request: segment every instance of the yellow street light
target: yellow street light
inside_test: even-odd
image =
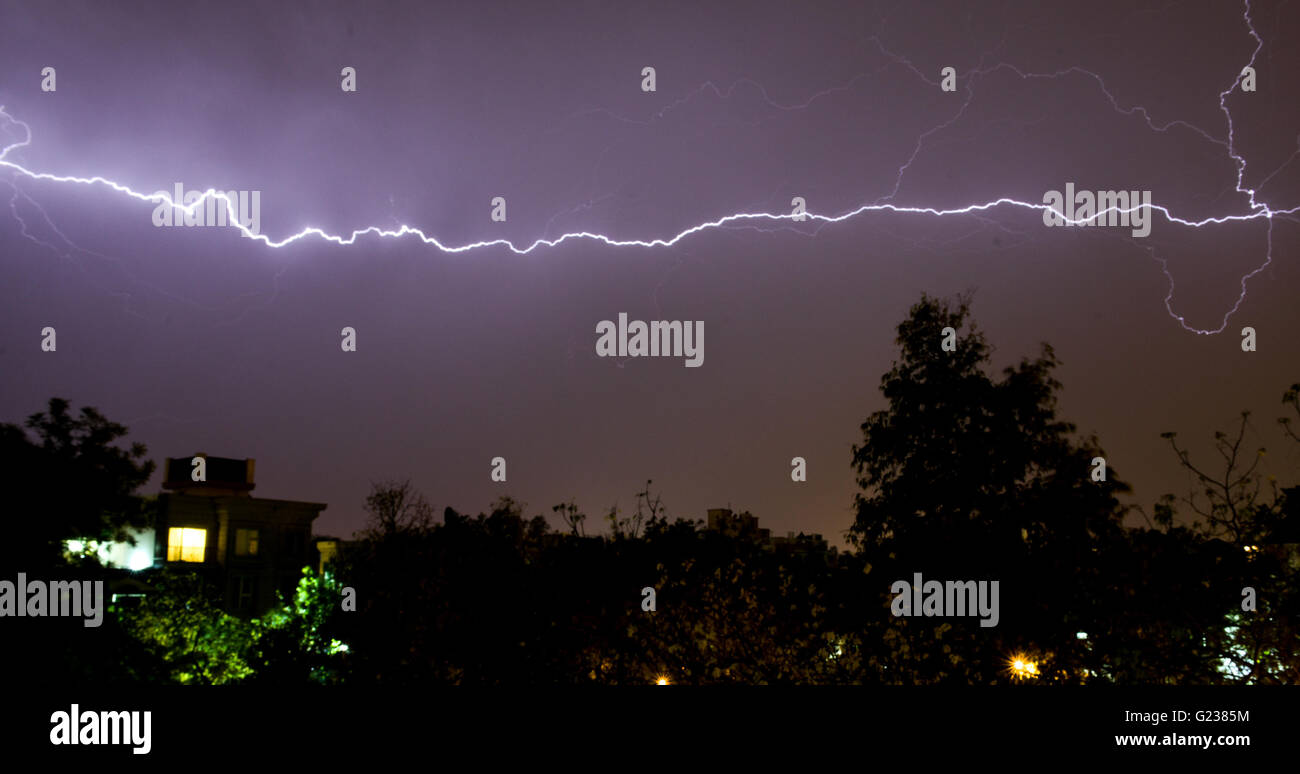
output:
[[[1017,654],[1012,656],[1009,662],[1009,667],[1013,676],[1020,679],[1025,679],[1038,676],[1038,665],[1027,656],[1021,654]]]

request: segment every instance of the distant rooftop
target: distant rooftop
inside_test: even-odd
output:
[[[716,532],[732,538],[744,538],[751,539],[768,548],[799,553],[838,553],[829,547],[827,541],[819,533],[788,532],[786,537],[773,537],[770,529],[758,527],[758,519],[747,511],[737,514],[729,508],[712,508],[707,511],[706,531]]]
[[[201,452],[190,456],[178,458],[167,458],[164,467],[163,489],[185,494],[208,496],[247,496],[255,486],[254,479],[255,459],[213,457]],[[194,458],[204,458],[204,481],[195,481],[197,466],[193,465]]]

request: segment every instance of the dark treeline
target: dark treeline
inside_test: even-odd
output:
[[[371,520],[321,577],[307,571],[295,597],[261,619],[241,620],[220,612],[198,579],[165,568],[147,574],[154,591],[138,606],[114,608],[102,628],[44,643],[44,658],[67,661],[63,671],[93,681],[220,683],[480,684],[815,683],[915,684],[1064,683],[1296,683],[1300,678],[1296,573],[1300,566],[1300,490],[1283,488],[1262,469],[1263,453],[1243,446],[1250,416],[1214,440],[1222,459],[1206,468],[1167,432],[1171,452],[1197,484],[1188,497],[1165,496],[1148,511],[1120,503],[1127,487],[1095,438],[1082,438],[1056,414],[1056,358],[1050,347],[995,376],[988,372],[990,347],[970,318],[968,303],[922,298],[898,328],[899,357],[881,381],[886,407],[868,417],[850,458],[860,486],[847,552],[828,551],[811,541],[775,546],[755,533],[724,533],[670,514],[648,481],[632,514],[611,512],[590,536],[585,515],[570,501],[550,508],[561,528],[506,497],[475,517],[447,508],[440,520],[409,482],[376,483],[365,504]],[[148,523],[148,501],[131,496],[148,476],[140,446],[124,452],[108,445],[126,431],[94,414],[73,418],[60,401],[22,427],[0,426],[10,493],[25,479],[42,482],[50,496],[29,496],[9,520],[30,519],[21,546],[2,549],[5,568],[54,563],[60,541],[72,534],[108,537],[125,524]],[[981,626],[981,616],[899,615],[895,582],[925,580],[998,582],[996,626]],[[1283,392],[1283,411],[1300,416],[1299,384]],[[1280,440],[1300,441],[1284,417]]]

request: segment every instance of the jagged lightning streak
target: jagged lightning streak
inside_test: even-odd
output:
[[[956,122],[973,99],[973,78],[967,78],[966,101],[952,118],[920,136],[909,159],[899,169],[893,189],[888,195],[840,214],[739,212],[696,224],[672,236],[649,239],[620,239],[589,231],[569,232],[554,238],[544,237],[520,246],[504,237],[451,246],[415,227],[403,224],[395,228],[368,227],[354,230],[346,236],[310,226],[278,240],[251,230],[238,216],[237,203],[229,193],[208,189],[189,205],[175,201],[165,192],[146,194],[101,176],[86,177],[34,171],[8,158],[11,153],[32,143],[31,127],[0,109],[0,117],[23,129],[25,138],[0,149],[0,166],[33,180],[101,186],[143,202],[162,204],[191,215],[211,200],[224,200],[229,221],[246,237],[272,248],[281,248],[310,237],[348,247],[362,237],[399,238],[412,236],[444,253],[460,253],[499,246],[521,255],[574,240],[590,240],[614,247],[669,248],[696,234],[713,229],[753,226],[759,222],[814,222],[819,228],[877,212],[940,217],[981,214],[1004,206],[1042,212],[1053,209],[1047,204],[1002,197],[990,201],[951,208],[900,205],[893,202],[907,171],[919,155],[926,137]],[[1201,128],[1180,120],[1157,126],[1146,109],[1139,106],[1123,109],[1098,74],[1076,67],[1052,73],[1026,73],[1005,62],[986,67],[982,64],[968,74],[984,76],[1005,68],[1024,79],[1081,74],[1094,79],[1115,109],[1125,115],[1140,114],[1150,129],[1162,133],[1174,126],[1183,126],[1225,149],[1237,169],[1235,192],[1247,196],[1248,212],[1190,220],[1177,216],[1160,204],[1135,204],[1128,208],[1110,207],[1091,216],[1074,219],[1057,212],[1057,217],[1071,226],[1099,222],[1109,214],[1127,215],[1144,208],[1160,213],[1169,223],[1194,228],[1265,219],[1267,223],[1267,249],[1264,263],[1241,279],[1241,293],[1218,329],[1198,329],[1187,325],[1185,319],[1172,310],[1173,280],[1165,261],[1150,251],[1171,284],[1165,301],[1168,312],[1184,329],[1204,336],[1220,333],[1245,299],[1247,282],[1272,263],[1272,218],[1295,215],[1300,208],[1276,209],[1256,199],[1257,189],[1243,187],[1247,161],[1236,151],[1234,123],[1226,101],[1245,75],[1241,71],[1219,96],[1219,106],[1227,121],[1227,140],[1217,139]],[[855,76],[849,83],[821,92],[798,105],[779,105],[757,84],[767,104],[782,110],[801,110],[826,93],[847,89],[866,74]],[[1253,67],[1264,44],[1252,21],[1250,0],[1245,0],[1243,19],[1256,44],[1247,66]],[[876,38],[871,40],[895,62],[905,65],[926,82],[934,84],[909,61],[886,50]],[[684,100],[678,100],[655,115],[661,116]],[[708,82],[713,91],[723,97],[724,92]]]

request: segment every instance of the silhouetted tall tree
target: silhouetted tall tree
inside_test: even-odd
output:
[[[976,619],[898,619],[895,626],[908,632],[910,662],[889,664],[896,676],[915,667],[911,681],[957,679],[984,682],[996,680],[1010,654],[1023,651],[1036,657],[1042,679],[1081,681],[1091,657],[1077,631],[1087,631],[1110,596],[1097,553],[1121,540],[1123,511],[1116,496],[1128,489],[1108,466],[1103,480],[1093,480],[1094,458],[1104,457],[1095,438],[1076,439],[1074,425],[1057,418],[1056,356],[1046,343],[1038,356],[1005,369],[1000,380],[989,377],[990,346],[970,319],[968,297],[951,303],[924,296],[898,328],[899,357],[880,385],[889,407],[872,414],[862,426],[863,441],[852,450],[861,491],[856,498],[857,514],[850,535],[872,566],[886,571],[880,588],[918,572],[930,580],[999,580],[1001,617],[997,628],[980,629]],[[945,327],[956,334],[954,348],[943,348]]]

